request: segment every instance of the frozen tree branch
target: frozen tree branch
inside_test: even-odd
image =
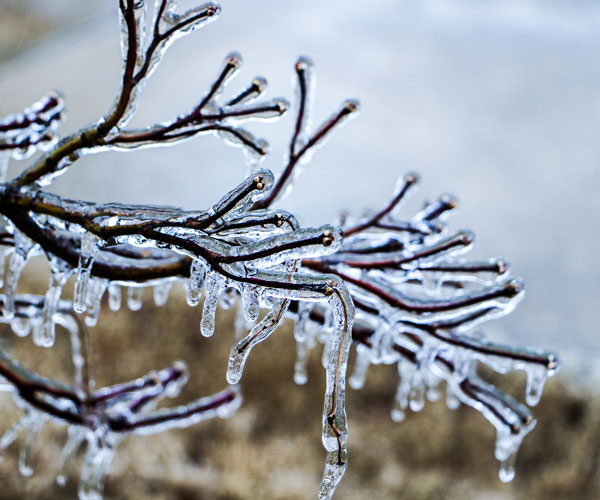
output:
[[[511,311],[523,295],[522,283],[509,275],[505,260],[471,261],[460,256],[471,248],[474,236],[468,231],[451,232],[445,221],[458,203],[446,194],[406,221],[398,216],[401,204],[419,180],[413,172],[401,179],[390,201],[380,210],[336,227],[301,228],[293,214],[270,207],[289,191],[301,167],[337,128],[357,113],[358,101],[348,100],[317,128],[310,127],[315,73],[310,59],[301,56],[295,64],[296,114],[282,173],[277,176],[254,165],[267,154],[268,145],[239,124],[249,120],[276,120],[290,108],[285,99],[261,100],[267,82],[259,76],[229,99],[222,99],[223,91],[242,66],[241,55],[231,52],[205,94],[187,111],[166,122],[135,129],[127,127],[139,104],[145,85],[172,41],[216,19],[221,7],[209,2],[179,14],[175,0],[156,0],[152,14],[143,0],[119,0],[123,64],[120,90],[106,116],[58,142],[57,129],[63,117],[63,99],[54,92],[20,114],[0,120],[0,271],[9,259],[0,317],[21,338],[31,333],[35,345],[52,347],[57,323],[70,333],[74,375],[74,386],[43,377],[21,366],[7,351],[0,349],[1,388],[11,392],[26,414],[0,438],[0,449],[10,445],[21,431],[27,432],[20,470],[27,475],[32,472],[26,461],[28,448],[48,417],[67,424],[69,436],[63,452],[63,464],[85,440],[87,447],[80,477],[79,498],[98,498],[118,442],[128,433],[146,434],[192,425],[206,418],[230,416],[241,404],[242,371],[254,346],[267,339],[286,317],[294,318],[298,354],[294,378],[299,384],[306,383],[306,359],[317,341],[324,344],[323,359],[326,375],[322,441],[328,453],[319,498],[330,500],[347,467],[345,398],[346,370],[351,342],[358,356],[349,383],[355,389],[362,387],[369,364],[396,364],[400,378],[391,418],[402,421],[408,408],[418,412],[427,400],[440,399],[440,385],[445,382],[447,406],[454,408],[461,402],[480,411],[497,429],[496,456],[502,463],[500,479],[512,479],[514,458],[523,437],[535,427],[530,409],[477,376],[476,367],[480,362],[501,373],[520,368],[527,373],[526,404],[538,403],[545,380],[559,369],[559,359],[550,352],[521,349],[490,342],[471,332],[474,327]],[[96,389],[87,328],[96,325],[105,292],[112,311],[120,308],[123,288],[130,310],[141,308],[141,289],[152,286],[157,307],[166,303],[173,282],[185,283],[188,305],[198,305],[204,290],[201,335],[213,336],[220,296],[233,290],[241,299],[235,343],[231,349],[226,372],[229,389],[173,408],[155,408],[164,397],[174,397],[189,376],[182,362],[127,383]],[[43,189],[83,155],[173,145],[209,132],[247,151],[254,172],[207,209],[192,210],[131,204],[104,204],[64,198]],[[42,253],[47,257],[52,272],[45,297],[16,294],[20,276],[29,259]],[[19,175],[5,183],[7,161],[27,159],[38,150],[43,154]],[[71,276],[76,277],[73,301],[64,300],[61,291]]]

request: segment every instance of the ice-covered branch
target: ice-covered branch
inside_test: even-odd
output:
[[[339,110],[326,120],[311,133],[310,126],[311,103],[314,90],[314,72],[312,60],[301,56],[295,64],[295,72],[297,80],[296,89],[296,101],[297,113],[294,128],[290,142],[288,155],[281,173],[269,195],[262,199],[255,205],[255,209],[263,209],[269,207],[274,201],[287,193],[291,190],[294,175],[298,175],[300,165],[309,161],[312,152],[328,138],[333,130],[337,128],[351,117],[356,115],[359,107],[359,102],[354,99],[349,99],[343,102]]]
[[[478,410],[497,428],[496,456],[502,463],[501,480],[511,480],[515,454],[523,438],[536,424],[528,408],[478,376],[476,366],[483,363],[501,374],[518,368],[527,372],[526,405],[538,403],[545,380],[559,369],[560,362],[554,353],[510,347],[486,340],[472,328],[511,311],[523,295],[522,283],[511,276],[503,258],[477,262],[463,257],[475,240],[471,231],[451,231],[445,221],[458,204],[452,196],[443,195],[407,220],[399,215],[401,205],[419,180],[413,172],[401,178],[389,202],[377,211],[335,227],[301,228],[293,214],[270,207],[289,190],[302,165],[335,129],[357,113],[358,101],[348,100],[316,129],[311,126],[314,68],[309,58],[299,57],[294,67],[297,109],[283,170],[276,180],[271,172],[255,165],[267,152],[268,144],[241,126],[245,121],[278,119],[290,107],[285,99],[261,100],[267,81],[260,76],[227,99],[222,93],[243,64],[240,54],[230,53],[209,89],[187,110],[170,120],[142,128],[128,128],[149,79],[171,42],[217,18],[221,8],[212,1],[179,13],[176,0],[155,0],[153,13],[144,0],[119,0],[123,79],[113,105],[102,118],[56,143],[56,130],[63,116],[63,99],[54,92],[22,113],[0,120],[0,278],[5,290],[0,297],[0,318],[21,338],[31,333],[35,345],[52,347],[58,324],[70,333],[74,385],[43,377],[24,367],[0,348],[0,388],[11,392],[26,414],[0,438],[0,450],[11,444],[21,431],[27,431],[19,468],[26,475],[33,473],[27,462],[27,451],[46,420],[52,418],[69,426],[60,475],[64,479],[65,463],[83,442],[87,442],[79,489],[80,499],[100,498],[104,476],[109,472],[116,445],[128,433],[148,434],[191,425],[207,418],[231,416],[242,400],[238,385],[252,349],[270,336],[286,317],[294,318],[298,356],[293,377],[298,384],[307,382],[306,359],[317,340],[324,344],[322,362],[326,372],[326,389],[322,419],[322,441],[328,456],[318,498],[331,499],[347,465],[347,425],[345,409],[346,368],[351,341],[357,349],[354,371],[348,382],[354,389],[363,386],[369,364],[396,364],[400,377],[391,418],[402,421],[408,408],[418,412],[427,400],[439,400],[441,383],[445,383],[447,405],[453,409],[461,402]],[[152,286],[156,306],[164,305],[174,282],[184,283],[189,306],[197,306],[203,297],[200,333],[207,337],[214,335],[216,310],[240,297],[235,340],[229,356],[225,379],[232,385],[222,392],[172,408],[156,408],[164,397],[175,397],[189,375],[181,362],[129,382],[96,389],[87,327],[96,325],[105,293],[111,310],[118,310],[123,299],[134,312],[142,307],[142,290]],[[41,189],[83,155],[110,150],[123,151],[176,144],[203,134],[215,134],[248,153],[253,173],[206,210],[184,210],[176,207],[90,202],[65,198]],[[22,272],[29,260],[40,253],[48,257],[51,273],[45,297],[16,294]],[[41,157],[9,183],[3,182],[9,158],[23,159],[40,150]],[[62,298],[64,285],[74,276],[73,301]],[[3,281],[4,260],[8,259],[8,273]]]
[[[261,120],[279,118],[287,109],[289,104],[282,98],[260,103],[253,102],[266,86],[261,78],[255,79],[252,85],[221,106],[217,100],[230,79],[240,69],[242,61],[238,53],[233,53],[228,56],[221,72],[201,101],[189,111],[167,122],[130,130],[125,127],[136,111],[142,96],[145,84],[170,44],[181,36],[191,32],[217,17],[221,7],[213,3],[203,4],[182,14],[176,13],[176,1],[159,0],[156,4],[151,29],[147,29],[147,6],[143,0],[121,0],[119,4],[121,23],[121,42],[123,58],[123,71],[121,86],[111,110],[107,115],[54,145],[56,141],[52,133],[18,136],[7,142],[2,141],[2,132],[0,128],[0,158],[3,151],[22,155],[41,148],[50,150],[10,183],[14,188],[36,183],[42,186],[48,185],[82,155],[116,149],[127,149],[170,145],[207,133],[217,134],[233,145],[240,146],[254,159],[259,159],[267,153],[268,145],[266,141],[256,137],[249,131],[239,126],[240,122],[251,119]],[[10,116],[6,126],[16,125]]]
[[[0,452],[7,447],[24,431],[33,436],[38,433],[48,417],[70,426],[69,435],[63,454],[64,463],[83,440],[88,442],[86,457],[92,461],[91,467],[96,479],[91,485],[87,482],[89,470],[85,465],[82,469],[80,485],[101,494],[103,477],[109,472],[114,446],[128,433],[150,434],[178,427],[186,427],[209,418],[230,416],[241,404],[241,392],[237,386],[233,386],[215,395],[204,397],[176,407],[155,409],[157,403],[166,396],[170,398],[177,396],[188,377],[186,364],[177,361],[172,366],[129,382],[96,390],[88,365],[85,326],[72,311],[70,302],[61,301],[55,311],[55,320],[66,328],[70,335],[75,386],[41,376],[27,369],[11,358],[4,349],[0,349],[0,376],[4,382],[1,389],[12,393],[26,414],[0,437]],[[28,295],[22,295],[15,298],[16,311],[11,321],[30,322],[36,325],[43,321],[45,298]],[[27,458],[32,442],[26,441],[21,460],[23,464],[19,469],[28,476],[33,471],[27,464]],[[102,461],[103,449],[96,446],[98,438],[104,444],[111,443],[111,457],[107,463]],[[0,308],[6,307],[5,297],[0,294]],[[61,466],[60,477],[64,477],[65,469]]]
[[[409,220],[400,219],[397,214],[398,204],[418,179],[413,173],[401,180],[390,202],[381,210],[343,228],[345,240],[336,253],[315,259],[303,259],[303,267],[322,273],[335,274],[348,285],[356,311],[357,324],[352,332],[357,354],[353,375],[348,380],[353,389],[362,387],[368,366],[372,364],[397,364],[400,377],[392,419],[403,420],[405,409],[420,411],[426,399],[438,400],[440,381],[446,381],[449,407],[454,407],[460,401],[480,411],[497,429],[496,457],[502,462],[500,476],[503,481],[512,479],[514,458],[522,439],[536,424],[527,407],[481,379],[476,373],[477,363],[482,363],[501,373],[519,369],[527,373],[526,403],[533,406],[539,401],[545,380],[557,372],[560,365],[556,355],[549,352],[507,346],[488,341],[470,332],[475,326],[510,312],[522,296],[522,283],[510,276],[505,260],[471,261],[460,256],[472,245],[473,237],[469,232],[450,233],[443,219],[456,205],[456,200],[444,195]],[[304,383],[307,349],[314,345],[317,329],[327,325],[327,314],[318,306],[311,308],[295,303],[290,310],[296,315],[298,350],[295,380]]]

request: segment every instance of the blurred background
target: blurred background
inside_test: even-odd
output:
[[[337,132],[317,154],[282,205],[297,215],[306,226],[331,222],[344,209],[356,215],[387,200],[397,177],[413,169],[422,175],[420,190],[406,207],[407,216],[443,191],[457,195],[461,202],[453,227],[474,229],[478,239],[473,253],[479,257],[507,256],[514,274],[525,279],[527,296],[510,316],[485,326],[486,335],[495,340],[555,350],[565,366],[540,405],[538,428],[525,441],[515,483],[505,487],[496,480],[491,428],[474,411],[449,412],[439,403],[399,426],[387,418],[396,378],[389,370],[375,370],[370,389],[351,394],[351,432],[378,445],[351,452],[352,463],[338,498],[504,498],[597,498],[600,427],[596,387],[599,380],[600,270],[595,261],[599,242],[600,132],[600,3],[592,0],[480,0],[381,0],[360,4],[338,0],[323,1],[224,0],[219,21],[174,44],[150,81],[133,125],[140,126],[171,118],[195,104],[217,73],[226,54],[235,49],[244,55],[245,67],[231,85],[233,92],[259,74],[269,79],[269,95],[291,97],[291,69],[299,53],[312,57],[318,74],[313,124],[327,118],[347,96],[360,98],[361,115]],[[322,460],[318,432],[320,398],[292,383],[293,345],[283,342],[281,359],[273,360],[268,347],[250,383],[250,410],[242,409],[241,423],[223,422],[153,439],[158,458],[152,467],[137,463],[136,453],[144,454],[146,441],[132,439],[106,492],[113,498],[312,498],[321,467],[310,469],[311,457],[297,457],[287,447],[302,447]],[[64,135],[101,116],[111,103],[118,86],[120,70],[116,2],[63,0],[0,0],[0,116],[23,109],[51,88],[65,92],[68,118],[61,128]],[[175,205],[198,209],[206,208],[247,173],[242,152],[209,135],[176,147],[124,154],[108,153],[85,158],[52,186],[54,191],[73,198]],[[195,346],[206,363],[215,362],[209,343],[196,339],[199,311],[183,309],[181,298],[169,300],[178,321],[192,323],[189,334],[161,354],[166,364]],[[263,165],[278,171],[292,124],[289,116],[279,122],[248,127],[271,142],[272,152]],[[17,496],[38,484],[47,498],[59,498],[66,492],[42,489],[50,481],[44,474],[29,482],[18,479],[6,460],[0,470]],[[158,353],[141,360],[119,351],[126,369],[107,368],[107,379],[142,375],[144,367],[157,368]],[[111,321],[121,321],[127,331],[127,318],[100,321],[97,353],[119,348]],[[143,314],[157,343],[166,341],[149,305]],[[192,375],[199,393],[212,378],[192,364]],[[172,466],[184,446],[184,457],[191,470]],[[297,412],[312,405],[311,428]],[[314,390],[320,391],[321,372],[314,364]],[[239,489],[217,490],[216,484],[239,484]],[[218,443],[209,439],[216,425],[222,433]],[[255,454],[235,462],[245,446]],[[262,414],[273,416],[265,431]],[[159,476],[171,478],[149,488]],[[471,480],[482,483],[480,497]],[[281,381],[268,390],[261,384]],[[284,410],[275,416],[270,405]],[[225,353],[218,369],[224,373]],[[393,442],[403,449],[387,450]]]

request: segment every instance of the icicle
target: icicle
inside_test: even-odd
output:
[[[234,323],[234,339],[236,342],[242,339],[255,326],[255,322],[248,322],[245,317],[243,309],[240,298],[240,302],[237,307],[236,312]]]
[[[370,365],[370,356],[369,349],[363,346],[359,345],[356,348],[356,356],[353,373],[349,379],[349,383],[350,387],[356,390],[361,389],[364,385],[368,369]]]
[[[459,399],[452,389],[450,384],[448,383],[446,387],[446,404],[449,409],[454,410],[458,409],[460,405],[461,404]]]
[[[278,300],[275,305],[259,323],[252,329],[250,333],[236,344],[233,348],[229,356],[228,367],[226,375],[227,381],[231,384],[237,384],[241,378],[246,361],[251,351],[255,345],[267,339],[283,319],[289,305],[289,299]]]
[[[57,484],[64,488],[66,482],[66,478],[70,459],[80,446],[85,438],[85,430],[79,427],[73,426],[69,426],[67,429],[67,440],[62,450],[60,462],[59,473],[56,478]]]
[[[2,153],[1,155],[0,153],[0,183],[4,183],[6,182],[8,166],[9,166],[10,155],[6,153]]]
[[[186,298],[189,306],[196,306],[200,301],[202,288],[205,277],[205,268],[202,262],[195,259],[192,262],[190,269],[190,277],[187,282],[186,291],[187,293]]]
[[[143,298],[144,288],[140,287],[130,286],[127,291],[127,304],[128,308],[132,311],[138,311],[142,308],[143,302]]]
[[[99,438],[95,436],[88,439],[88,446],[85,456],[80,475],[80,481],[78,491],[78,496],[80,500],[101,500],[104,486],[104,479],[109,472],[115,452],[114,447],[104,442],[98,443]]]
[[[302,302],[298,302],[298,309],[297,318],[294,327],[294,336],[296,341],[297,353],[294,369],[294,380],[297,385],[304,385],[308,380],[307,361],[309,352],[315,345],[314,335],[306,331],[306,327],[312,305]]]
[[[121,306],[121,288],[118,284],[111,283],[108,288],[108,304],[111,311],[118,311]]]
[[[6,259],[8,256],[13,250],[13,248],[9,246],[0,246],[0,288],[4,286],[4,281],[5,265]]]
[[[33,341],[36,345],[44,347],[53,347],[55,338],[55,326],[54,317],[57,312],[58,304],[59,303],[63,288],[69,277],[71,270],[67,263],[57,258],[51,258],[51,274],[47,292],[45,296],[43,311],[43,318],[40,327],[35,328],[33,332]]]
[[[108,282],[103,279],[99,279],[91,277],[88,285],[87,302],[87,313],[85,319],[85,324],[90,327],[96,326],[100,312],[102,298],[107,287]]]
[[[237,292],[235,288],[226,288],[220,297],[219,302],[219,307],[224,310],[229,310],[234,306],[237,296]]]
[[[391,417],[395,422],[399,422],[405,420],[405,412],[409,405],[409,399],[412,389],[412,380],[417,367],[408,361],[404,360],[398,362],[398,372],[400,377],[395,397],[394,405],[391,413]]]
[[[333,316],[334,329],[332,339],[329,362],[326,369],[327,373],[325,401],[323,413],[323,426],[322,441],[327,453],[326,463],[319,495],[319,499],[330,499],[343,475],[347,466],[347,454],[346,450],[347,426],[345,407],[345,378],[354,312],[350,297],[346,289],[341,287],[336,288],[336,284],[332,282],[329,287],[331,291],[328,300]]]
[[[253,322],[257,320],[259,315],[259,309],[260,287],[248,284],[243,284],[241,288],[241,294],[243,310],[245,319],[250,322]]]
[[[548,377],[548,371],[544,365],[535,365],[531,364],[526,367],[527,380],[526,387],[526,401],[528,405],[533,406],[537,405],[540,401],[545,383]]]
[[[164,281],[154,286],[153,292],[153,296],[156,306],[161,307],[166,304],[169,296],[170,291],[172,287],[172,282],[168,281]]]
[[[22,430],[30,425],[34,417],[33,417],[31,413],[27,413],[20,418],[7,430],[5,432],[0,439],[0,454],[14,442]]]
[[[90,275],[94,259],[98,249],[96,242],[96,237],[92,234],[86,231],[81,238],[81,246],[76,278],[73,305],[73,309],[79,313],[85,312],[87,305],[87,298]]]
[[[426,374],[427,383],[426,381],[426,395],[427,399],[431,402],[435,402],[439,400],[442,396],[439,388],[439,380],[430,380],[434,377],[429,371]]]
[[[218,299],[224,287],[226,279],[220,274],[213,272],[209,272],[206,277],[205,290],[205,295],[201,323],[200,327],[202,335],[206,337],[210,337],[214,334],[215,322],[215,316],[218,303]]]
[[[15,297],[21,273],[26,264],[33,245],[30,240],[17,229],[14,235],[15,241],[14,249],[9,262],[8,273],[6,278],[5,289],[5,300],[3,314],[6,319],[13,319],[15,312]]]
[[[19,456],[18,465],[19,471],[22,476],[29,477],[34,473],[33,468],[28,464],[31,457],[31,452],[35,439],[43,426],[45,424],[46,418],[43,414],[36,412],[34,418],[32,418],[26,429],[24,440]]]
[[[330,360],[331,348],[333,341],[332,335],[326,335],[321,340],[323,343],[323,347],[321,355],[321,364],[326,370]]]
[[[404,401],[402,398],[403,390],[402,383],[400,382],[397,390],[392,409],[390,413],[391,419],[395,422],[400,422],[404,421],[406,417],[405,408],[403,403]]]
[[[304,342],[307,338],[307,334],[305,329],[306,323],[309,318],[312,305],[300,301],[296,304],[298,304],[298,311],[296,320],[294,324],[294,337],[297,342]]]
[[[422,375],[420,371],[415,371],[411,380],[411,388],[408,397],[410,407],[412,411],[417,412],[421,411],[423,409],[425,402],[425,390],[422,378]]]
[[[307,364],[309,349],[306,341],[301,341],[296,343],[297,355],[294,367],[294,382],[299,385],[304,385],[308,380],[308,375]]]
[[[514,465],[518,450],[525,435],[533,429],[535,425],[535,420],[524,427],[520,427],[517,433],[513,427],[500,423],[496,424],[497,429],[497,433],[495,449],[495,458],[501,462],[499,476],[502,482],[508,482],[512,480],[515,474]]]

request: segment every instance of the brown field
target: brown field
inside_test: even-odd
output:
[[[549,382],[540,406],[535,409],[538,426],[525,440],[517,461],[517,476],[513,483],[504,486],[497,478],[498,465],[493,456],[494,430],[480,414],[466,406],[452,412],[441,402],[429,403],[420,414],[410,414],[405,422],[397,425],[388,418],[397,380],[394,367],[372,367],[363,391],[348,390],[349,440],[349,467],[335,498],[348,500],[369,498],[436,499],[596,499],[600,490],[598,467],[600,448],[600,401],[574,389],[561,376]],[[255,349],[248,361],[243,379],[244,405],[231,419],[205,421],[191,428],[148,437],[130,436],[121,443],[105,493],[105,499],[197,499],[226,500],[262,498],[286,500],[316,498],[325,453],[319,440],[324,378],[319,352],[312,353],[309,384],[297,387],[292,380],[295,347],[289,324]],[[180,400],[206,395],[224,388],[227,355],[232,343],[232,311],[219,311],[215,338],[204,339],[199,332],[200,309],[186,307],[182,289],[176,286],[165,308],[155,308],[148,291],[143,310],[135,314],[125,309],[113,314],[104,303],[99,325],[91,331],[98,387],[128,380],[183,358],[189,365],[191,376]],[[54,481],[65,433],[64,428],[52,423],[45,428],[34,447],[33,464],[36,472],[32,478],[21,478],[16,463],[22,437],[5,452],[0,468],[0,498],[56,499],[75,498],[79,462],[76,458],[66,488],[59,488]],[[10,350],[27,366],[68,381],[71,373],[67,335],[59,335],[57,345],[50,351],[32,346],[31,338],[19,339],[6,330],[3,337]],[[7,395],[1,395],[0,430],[5,429],[21,414]],[[524,376],[518,373],[511,377],[494,377],[508,391],[522,399]]]

